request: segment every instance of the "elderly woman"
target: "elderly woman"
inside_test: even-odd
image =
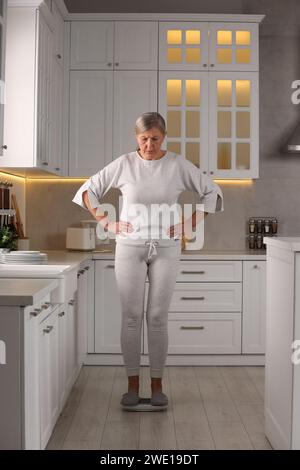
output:
[[[139,379],[141,340],[141,329],[143,316],[145,284],[148,275],[149,289],[146,313],[151,384],[151,404],[155,406],[168,404],[168,398],[162,391],[162,378],[167,355],[168,343],[167,321],[169,307],[178,271],[181,251],[182,222],[172,225],[149,216],[149,210],[161,205],[168,207],[175,205],[181,192],[185,190],[196,191],[201,197],[201,202],[204,206],[204,213],[196,211],[189,220],[194,228],[204,215],[223,210],[223,195],[218,185],[184,157],[175,153],[161,149],[166,133],[165,121],[159,113],[149,112],[141,115],[136,121],[135,132],[138,145],[137,150],[122,155],[107,165],[83,184],[77,192],[73,201],[89,211],[103,226],[105,230],[115,235],[116,241],[115,264],[115,273],[122,310],[121,345],[128,381],[128,392],[122,395],[121,405],[135,405],[139,403]],[[99,213],[101,199],[110,188],[119,188],[124,199],[120,221],[109,221],[107,214]]]

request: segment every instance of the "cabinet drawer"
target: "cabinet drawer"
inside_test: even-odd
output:
[[[217,282],[229,282],[242,281],[242,261],[181,261],[177,281],[182,282],[208,282],[212,281]]]
[[[181,314],[170,314],[168,321],[168,354],[241,354],[241,313],[216,313],[215,314],[205,313],[196,314],[188,313],[183,320]],[[145,328],[145,352],[148,353],[147,333]]]
[[[176,283],[169,309],[170,312],[190,312],[194,311],[213,312],[224,312],[241,311],[242,305],[242,283]]]

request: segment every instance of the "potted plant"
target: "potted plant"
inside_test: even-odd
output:
[[[0,249],[3,253],[3,251],[17,250],[17,241],[18,237],[16,231],[9,226],[2,226],[4,227],[0,227]]]

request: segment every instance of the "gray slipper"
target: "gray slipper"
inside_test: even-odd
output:
[[[151,405],[156,406],[163,406],[168,404],[168,398],[163,392],[157,391],[158,392],[153,392],[151,398]]]
[[[121,405],[132,406],[134,406],[138,404],[140,399],[138,393],[135,391],[130,391],[124,394],[123,395],[121,401]]]

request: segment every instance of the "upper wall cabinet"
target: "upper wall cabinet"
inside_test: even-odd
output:
[[[71,47],[70,68],[74,70],[97,70],[109,70],[113,68],[113,49],[114,27],[114,22],[106,22],[80,21],[71,23]]]
[[[205,70],[230,71],[257,71],[259,67],[258,58],[258,25],[255,23],[224,23],[190,22],[186,23],[178,22],[161,22],[160,27],[160,62],[159,66],[161,70]]]
[[[62,17],[58,8],[54,2],[52,2],[53,26],[54,24],[54,57],[61,66],[62,68],[63,66],[64,48],[64,21]]]
[[[219,71],[259,71],[258,36],[258,24],[254,23],[209,23],[209,68]]]
[[[38,1],[36,5],[21,7],[13,4],[7,8],[6,89],[6,97],[4,127],[4,139],[7,146],[4,156],[0,158],[0,167],[22,175],[36,175],[48,173],[59,175],[64,175],[62,152],[63,148],[62,128],[63,78],[63,58],[62,54],[63,42],[63,19],[59,17],[59,11],[51,12],[43,2],[38,9]]]
[[[189,22],[185,23],[181,22],[161,22],[159,28],[159,35],[160,39],[159,46],[159,66],[160,70],[207,70],[209,57],[208,56],[208,23],[194,22]]]
[[[91,176],[120,155],[134,150],[136,146],[134,135],[134,124],[137,117],[146,110],[157,110],[157,72],[148,70],[134,71],[121,71],[81,70],[70,72],[70,115],[69,138],[69,176]]]
[[[74,21],[71,25],[71,55],[70,66],[71,70],[113,70],[157,70],[158,66],[158,22],[136,21]]]

